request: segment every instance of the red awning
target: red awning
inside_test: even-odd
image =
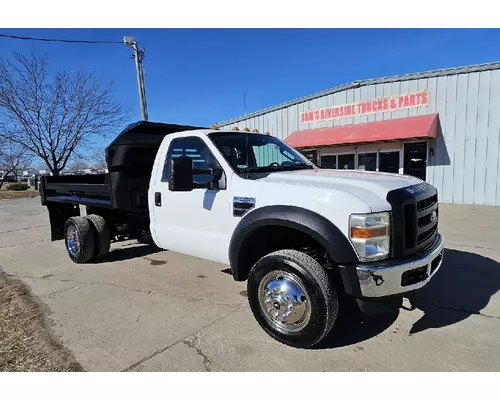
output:
[[[438,132],[438,113],[425,115],[365,123],[323,128],[312,129],[297,131],[293,133],[285,139],[286,143],[295,148],[316,147],[344,144],[397,140],[415,138],[424,138],[426,137],[437,138]]]

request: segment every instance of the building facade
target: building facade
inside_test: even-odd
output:
[[[500,205],[500,62],[360,81],[334,88],[217,124],[222,129],[257,130],[262,133],[267,132],[284,140],[321,167],[370,170],[415,175],[437,187],[442,203],[489,205]]]

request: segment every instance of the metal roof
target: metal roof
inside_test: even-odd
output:
[[[500,62],[489,62],[491,63],[476,64],[468,66],[457,67],[427,71],[423,72],[406,74],[388,77],[376,78],[356,81],[335,87],[293,100],[286,102],[242,116],[227,120],[217,124],[219,126],[223,126],[235,123],[275,111],[301,103],[325,96],[342,91],[376,84],[388,83],[436,77],[486,71],[491,70],[500,69]]]

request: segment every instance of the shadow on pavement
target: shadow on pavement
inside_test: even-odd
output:
[[[414,334],[428,329],[445,327],[463,321],[473,314],[479,314],[488,304],[491,298],[500,288],[500,264],[494,260],[477,254],[462,251],[447,249],[445,253],[443,264],[429,284],[410,298],[411,308],[422,310],[424,314],[412,327],[409,333]],[[399,315],[399,310],[392,314],[384,314],[372,316],[363,316],[354,302],[344,298],[344,304],[341,303],[341,314],[330,334],[321,342],[317,345],[317,349],[336,348],[351,345],[362,342],[376,336],[391,327]]]
[[[355,344],[362,342],[374,337],[388,329],[395,321],[400,313],[398,308],[392,313],[383,314],[371,316],[366,316],[361,313],[354,299],[346,298],[342,298],[340,305],[339,316],[332,330],[321,342],[316,345],[315,349],[323,349],[338,348]]]
[[[413,308],[419,309],[425,313],[412,327],[409,334],[414,334],[428,329],[448,326],[464,320],[473,314],[479,314],[488,304],[491,298],[500,288],[500,263],[487,257],[472,253],[456,250],[447,249],[442,266],[428,285],[410,299]]]
[[[142,246],[128,247],[123,247],[116,249],[111,250],[107,256],[100,260],[95,261],[96,264],[103,263],[108,263],[121,261],[128,260],[140,257],[144,257],[158,252],[164,251],[153,245],[140,245]]]

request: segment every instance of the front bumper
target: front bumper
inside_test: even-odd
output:
[[[362,263],[355,265],[341,266],[341,274],[347,294],[362,298],[378,298],[402,294],[419,289],[426,285],[432,278],[439,269],[442,263],[444,252],[444,241],[442,235],[438,234],[431,248],[421,255],[416,256],[401,260],[385,260],[380,262],[368,263]]]

